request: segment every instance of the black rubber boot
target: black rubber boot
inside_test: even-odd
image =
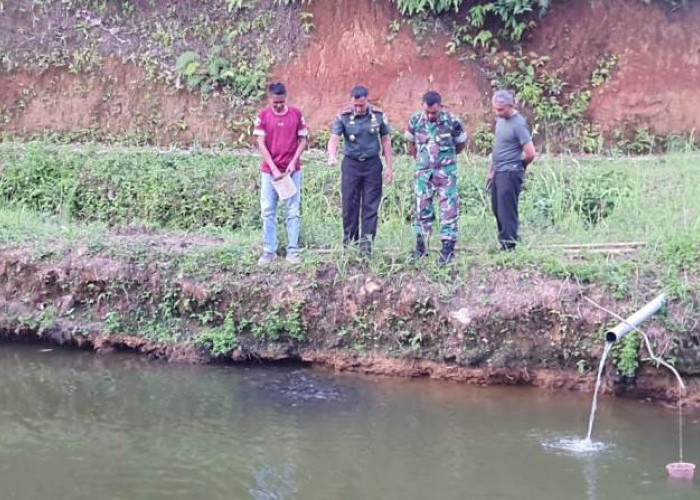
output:
[[[424,257],[427,253],[427,249],[425,240],[422,234],[418,234],[416,240],[416,248],[413,254],[414,259],[418,260]]]
[[[446,265],[452,262],[454,255],[454,250],[456,242],[451,240],[444,240],[442,243],[442,248],[440,254],[439,261],[439,265]]]

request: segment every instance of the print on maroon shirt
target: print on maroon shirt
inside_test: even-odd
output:
[[[256,121],[253,134],[265,137],[265,144],[273,160],[281,172],[285,172],[294,156],[300,138],[308,136],[308,131],[301,111],[297,108],[289,106],[286,112],[278,116],[270,106],[260,112]],[[272,173],[269,166],[264,160],[261,166],[261,172]],[[302,167],[300,161],[297,169]]]

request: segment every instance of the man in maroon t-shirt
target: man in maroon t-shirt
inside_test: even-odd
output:
[[[286,222],[288,241],[286,260],[294,265],[300,263],[299,252],[301,186],[302,175],[300,158],[307,144],[308,132],[301,110],[287,105],[287,91],[283,83],[272,83],[268,88],[269,106],[260,112],[256,120],[253,133],[257,138],[257,144],[263,158],[261,169],[261,213],[263,221],[263,253],[258,262],[262,266],[268,265],[275,259],[278,247],[277,230],[277,215],[278,195],[272,184],[273,179],[279,179],[286,175],[290,175],[297,188],[295,195],[286,200],[287,211]]]

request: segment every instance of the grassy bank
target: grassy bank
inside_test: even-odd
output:
[[[660,353],[688,374],[700,372],[698,341],[698,274],[700,262],[698,155],[633,158],[556,158],[540,161],[531,169],[522,199],[523,243],[517,252],[505,254],[496,251],[495,227],[484,182],[487,160],[465,156],[460,164],[461,246],[455,266],[438,268],[436,255],[418,264],[409,258],[414,239],[409,226],[412,204],[411,160],[402,156],[397,163],[397,180],[385,190],[377,250],[369,262],[341,248],[339,172],[326,166],[319,155],[311,155],[305,165],[303,216],[304,263],[296,269],[281,262],[262,272],[255,266],[260,240],[258,157],[247,153],[55,146],[33,143],[0,145],[0,244],[4,310],[2,331],[52,333],[60,339],[88,339],[96,345],[119,342],[177,358],[185,348],[195,358],[205,351],[212,359],[294,356],[327,362],[328,352],[361,357],[375,352],[388,359],[427,360],[449,375],[449,365],[492,370],[483,377],[527,383],[529,369],[556,368],[588,373],[595,367],[603,329],[613,321],[581,299],[584,294],[619,312],[628,313],[663,289],[672,296],[671,307],[652,322],[652,335]],[[568,251],[557,245],[626,242],[645,243],[631,253]],[[640,343],[631,338],[613,356],[622,373],[633,375],[639,367]],[[372,365],[366,370],[393,371]]]
[[[666,287],[675,295],[689,300],[698,266],[700,259],[700,194],[698,154],[634,158],[554,158],[538,162],[529,173],[521,203],[523,247],[514,257],[495,253],[495,226],[484,181],[487,165],[486,159],[464,156],[460,164],[459,185],[461,203],[459,268],[466,270],[472,266],[504,265],[535,268],[550,275],[574,277],[584,282],[601,281],[614,285],[618,293],[624,295],[628,280],[653,271],[659,287]],[[79,149],[32,143],[0,146],[0,199],[4,209],[2,231],[5,242],[16,242],[44,231],[41,220],[60,221],[69,233],[88,235],[128,225],[140,225],[156,229],[214,235],[225,238],[231,250],[242,255],[258,252],[260,235],[258,160],[256,155],[206,151],[105,150],[95,146]],[[305,165],[302,239],[308,265],[326,261],[345,263],[354,256],[342,255],[341,240],[339,170],[327,167],[319,155],[311,155]],[[376,256],[371,265],[380,274],[403,271],[415,238],[409,226],[413,207],[411,160],[402,156],[397,162],[397,180],[385,189]],[[575,259],[564,258],[558,245],[633,241],[647,243],[633,258],[613,258],[605,254],[591,254]],[[427,263],[439,279],[441,273],[431,260]]]

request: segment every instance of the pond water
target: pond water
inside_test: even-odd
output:
[[[628,400],[601,398],[593,438],[603,444],[598,452],[576,453],[549,446],[564,439],[585,437],[591,395],[524,388],[483,388],[422,380],[399,380],[344,376],[299,367],[217,366],[169,365],[126,354],[99,356],[89,352],[48,349],[41,346],[4,344],[0,346],[0,492],[1,499],[438,499],[698,499],[700,490],[695,484],[668,480],[663,466],[678,459],[677,411]],[[684,453],[687,461],[700,462],[700,413],[686,415]]]

